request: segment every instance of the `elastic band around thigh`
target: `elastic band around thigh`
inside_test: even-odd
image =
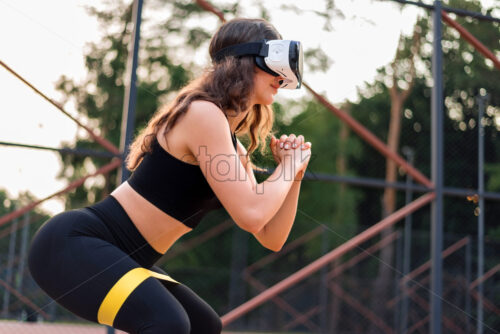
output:
[[[180,284],[169,276],[152,271],[145,268],[139,267],[131,270],[121,277],[112,287],[102,302],[99,308],[97,318],[99,323],[105,325],[112,326],[115,318],[118,312],[130,294],[145,280],[150,277],[155,277],[155,278]]]

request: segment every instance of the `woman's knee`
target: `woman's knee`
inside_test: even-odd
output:
[[[190,314],[190,318],[192,325],[192,334],[220,334],[222,330],[222,323],[220,317],[211,309],[201,314]]]
[[[182,334],[220,334],[222,330],[222,323],[220,317],[214,313],[209,316],[192,318],[190,319],[185,313],[181,312],[176,314],[160,312],[154,312],[153,317],[149,319],[147,323],[142,326],[138,333],[143,334],[171,333]]]
[[[216,316],[217,317],[211,317],[208,321],[206,325],[206,331],[202,332],[204,333],[209,334],[220,334],[222,330],[222,323],[220,317]]]
[[[186,286],[180,284],[178,285],[167,285],[167,288],[176,298],[180,302],[187,313],[191,322],[191,328],[192,334],[219,334],[222,329],[222,323],[219,316],[208,303],[207,303],[190,289]]]
[[[191,334],[191,325],[188,317],[180,313],[176,314],[161,312],[159,310],[151,312],[146,316],[129,317],[125,319],[122,317],[118,318],[114,325],[115,328],[128,332],[140,334],[162,334],[166,333]]]

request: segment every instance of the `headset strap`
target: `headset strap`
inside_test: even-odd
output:
[[[239,44],[229,46],[224,48],[220,50],[215,54],[214,59],[217,62],[221,60],[227,56],[238,56],[251,55],[264,57],[268,56],[268,52],[269,48],[268,44],[263,41],[255,42]]]

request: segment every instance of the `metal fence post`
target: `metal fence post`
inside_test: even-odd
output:
[[[431,155],[432,175],[432,179],[434,186],[435,198],[432,204],[431,215],[431,254],[432,262],[430,299],[431,303],[430,326],[430,334],[441,334],[442,310],[442,269],[443,229],[443,153],[444,149],[443,140],[443,112],[442,53],[441,38],[442,34],[441,9],[441,0],[434,1],[433,24],[433,43],[432,66],[433,84],[431,101],[432,127],[432,150]]]
[[[466,323],[466,333],[471,333],[471,320],[470,322],[471,314],[471,296],[470,292],[471,276],[471,266],[472,268],[471,261],[471,239],[469,236],[465,249],[465,301]]]
[[[8,252],[7,262],[6,267],[5,282],[10,285],[12,285],[13,277],[14,262],[15,258],[16,242],[18,223],[18,217],[12,221],[11,229]],[[9,315],[10,293],[6,288],[3,298],[2,318],[7,319]]]
[[[328,286],[329,282],[328,277],[328,266],[326,266],[321,269],[320,276],[320,281],[319,302],[321,306],[321,312],[319,316],[320,323],[321,333],[328,333],[328,299],[329,291]],[[323,226],[322,241],[322,255],[327,254],[330,248],[329,234],[325,226]]]
[[[488,95],[480,95],[477,97],[478,107],[478,194],[479,198],[478,205],[478,261],[477,273],[479,279],[484,275],[484,232],[485,234],[484,225],[484,174],[484,133],[483,118]],[[483,283],[480,281],[477,287],[478,291],[477,314],[477,334],[483,334],[483,323],[484,319],[483,308],[483,296],[484,290]]]
[[[138,57],[140,37],[140,30],[143,0],[134,0],[132,18],[134,20],[133,37],[133,41],[130,49],[129,50],[127,66],[127,74],[130,76],[128,84],[126,84],[122,117],[121,133],[120,150],[122,153],[123,160],[121,169],[118,174],[118,185],[124,181],[129,177],[130,173],[126,167],[125,160],[129,150],[129,146],[132,141],[135,124],[135,109],[136,105],[137,89],[136,85],[137,77],[136,71],[138,63]]]
[[[26,262],[26,258],[27,250],[29,242],[29,236],[30,214],[30,210],[24,215],[23,224],[21,238],[20,242],[21,242],[20,246],[19,257],[18,272],[16,282],[16,288],[21,294],[23,289],[24,274]]]
[[[120,150],[122,153],[122,166],[118,174],[118,181],[119,185],[129,177],[130,173],[126,166],[125,159],[129,151],[128,147],[132,141],[135,124],[135,112],[137,92],[136,82],[137,76],[136,71],[138,63],[138,56],[140,37],[140,30],[143,0],[134,0],[133,6],[132,19],[134,20],[133,37],[133,43],[129,51],[127,67],[127,72],[130,76],[130,80],[126,86],[122,118]],[[113,328],[107,326],[107,334],[114,334],[115,332]]]
[[[412,231],[412,215],[408,215],[405,219],[404,233],[403,266],[403,277],[409,274],[411,267],[411,253]],[[402,289],[403,289],[401,308],[401,312],[400,333],[406,333],[408,326],[409,298],[408,300],[408,282],[404,282]],[[413,192],[411,189],[413,179],[411,175],[407,174],[406,182],[407,188],[405,194],[405,203],[408,204],[413,200]],[[403,153],[410,164],[414,166],[415,157],[415,153],[413,149],[405,146],[403,149]]]

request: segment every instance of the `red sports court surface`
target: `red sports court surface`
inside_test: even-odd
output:
[[[38,323],[34,323],[10,321],[2,321],[0,324],[0,333],[3,334],[107,334],[107,329],[102,326],[87,325],[69,324]],[[115,334],[126,334],[126,332],[115,330]]]
[[[0,334],[107,334],[107,329],[102,326],[75,324],[68,324],[42,323],[38,322],[34,323],[11,321],[0,321]],[[115,334],[126,334],[126,332],[115,330]],[[225,334],[235,334],[237,333],[223,332]],[[240,332],[237,334],[246,334],[241,332]]]

